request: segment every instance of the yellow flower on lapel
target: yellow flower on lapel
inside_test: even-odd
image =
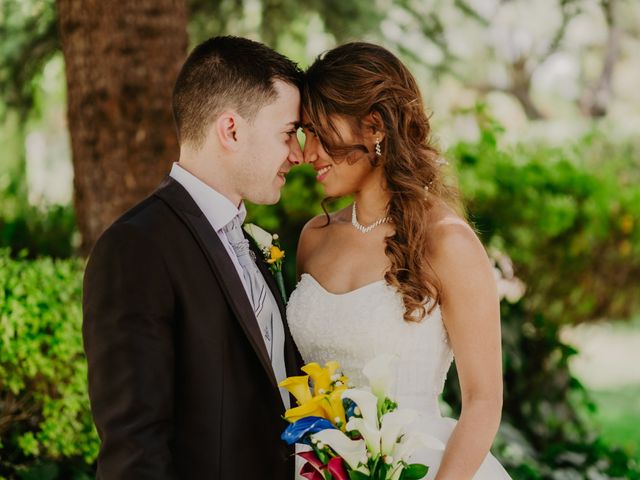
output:
[[[269,265],[269,269],[274,276],[283,301],[286,305],[287,298],[282,271],[283,261],[285,254],[284,250],[280,249],[279,236],[276,234],[271,234],[254,224],[244,224],[244,229],[252,239],[262,254],[264,261]]]
[[[287,378],[278,384],[278,386],[287,390],[296,398],[298,405],[303,405],[312,400],[312,397],[309,386],[309,375],[304,375],[302,376],[292,376]]]
[[[275,245],[272,245],[269,250],[269,257],[266,261],[270,264],[273,264],[285,257],[285,252]]]

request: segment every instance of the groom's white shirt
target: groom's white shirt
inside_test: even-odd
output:
[[[184,187],[200,209],[220,239],[233,263],[243,284],[247,297],[251,299],[251,291],[243,273],[240,263],[223,229],[229,223],[238,215],[242,225],[247,213],[243,202],[237,207],[226,197],[209,186],[182,167],[178,163],[174,163],[170,172],[170,176]],[[269,290],[268,294],[271,301],[271,307],[275,315],[274,322],[273,339],[274,355],[272,359],[272,365],[277,381],[280,382],[286,378],[286,369],[284,363],[284,334],[283,323],[275,300]],[[288,409],[290,405],[288,392],[280,387],[280,393],[284,406]]]
[[[227,224],[233,220],[236,216],[240,216],[240,223],[243,223],[247,213],[243,202],[237,207],[226,197],[209,186],[182,167],[178,163],[174,163],[170,172],[170,176],[184,187],[203,213],[223,244],[237,271],[248,297],[250,298],[250,288],[246,283],[239,261],[223,229]]]

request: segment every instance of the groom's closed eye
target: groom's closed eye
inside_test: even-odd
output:
[[[284,133],[290,138],[294,135],[296,135],[297,132],[300,127],[300,126],[299,122],[295,121],[296,122],[293,121],[286,124]]]

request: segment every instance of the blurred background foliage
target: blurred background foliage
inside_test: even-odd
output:
[[[562,333],[580,324],[626,321],[637,334],[639,308],[640,240],[639,140],[632,127],[640,110],[638,92],[640,8],[633,0],[466,1],[462,0],[306,1],[303,9],[293,0],[190,0],[189,38],[192,45],[212,35],[230,33],[262,40],[306,66],[323,50],[354,37],[378,42],[397,52],[415,73],[433,115],[435,136],[468,208],[469,217],[487,247],[508,255],[526,288],[523,298],[502,302],[505,385],[504,417],[494,451],[516,479],[577,479],[640,478],[637,395],[638,383],[621,390],[590,391],[571,367],[579,352]],[[84,260],[76,255],[80,243],[72,201],[72,163],[65,121],[64,64],[57,27],[57,10],[54,0],[0,0],[0,118],[4,124],[0,132],[0,310],[0,478],[41,479],[91,479],[98,444],[86,397],[86,366],[82,352],[80,298]],[[295,250],[299,231],[309,218],[321,213],[322,192],[310,167],[293,169],[277,206],[249,206],[249,220],[279,234],[286,253],[286,282],[290,291],[295,285]],[[455,416],[460,401],[453,369],[444,392],[445,407]]]

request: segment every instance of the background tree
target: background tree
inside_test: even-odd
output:
[[[621,0],[545,0],[537,2],[518,0],[480,3],[461,0],[397,0],[389,21],[398,49],[415,62],[425,64],[436,76],[449,75],[477,92],[481,97],[491,92],[499,92],[509,95],[519,103],[528,119],[537,120],[550,116],[536,98],[533,87],[534,77],[552,61],[570,55],[575,58],[595,57],[600,67],[596,75],[585,68],[584,61],[580,63],[577,90],[574,100],[582,114],[589,117],[601,117],[606,115],[613,95],[612,82],[613,73],[620,56],[623,37],[633,37],[635,28],[633,20],[623,21],[631,6],[629,1]],[[600,17],[604,34],[601,41],[597,32],[590,32],[589,40],[568,41],[570,30],[575,29],[585,16]]]
[[[79,229],[82,236],[81,251],[86,254],[102,231],[120,214],[147,195],[157,186],[171,162],[177,159],[178,149],[171,113],[171,90],[187,49],[187,14],[185,2],[178,0],[143,0],[125,3],[112,0],[94,0],[82,2],[58,0],[60,31],[65,61],[68,97],[68,119],[74,163],[74,200]]]

